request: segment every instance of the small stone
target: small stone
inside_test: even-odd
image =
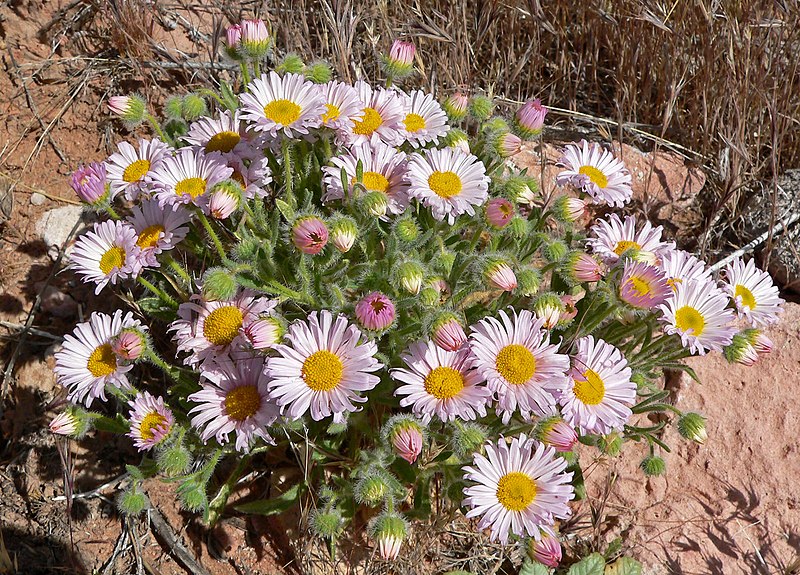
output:
[[[43,214],[36,224],[36,231],[39,236],[46,245],[48,250],[48,255],[55,261],[62,245],[66,242],[74,226],[82,220],[83,210],[81,206],[75,205],[71,205],[49,210]],[[68,254],[71,250],[71,246],[73,242],[71,242],[67,249]],[[73,241],[77,234],[72,239]]]
[[[37,192],[31,193],[30,202],[31,204],[37,206],[44,204],[47,199],[43,194]]]

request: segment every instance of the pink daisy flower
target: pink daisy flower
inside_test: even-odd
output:
[[[366,82],[360,80],[355,83],[354,87],[363,106],[363,118],[355,121],[352,131],[348,135],[348,143],[352,145],[366,143],[377,139],[389,145],[398,145],[402,139],[400,132],[404,115],[402,102],[397,92],[378,87],[374,88]]]
[[[156,138],[151,140],[139,139],[138,150],[128,142],[120,142],[117,147],[118,151],[110,156],[105,163],[110,189],[112,197],[122,192],[127,199],[133,201],[137,200],[140,194],[149,194],[152,188],[151,179],[163,160],[169,153],[171,147]]]
[[[675,250],[663,253],[659,267],[663,270],[668,283],[673,291],[677,290],[677,285],[686,282],[698,281],[705,282],[711,281],[711,270],[706,267],[703,261],[683,250]]]
[[[419,90],[414,90],[407,96],[401,94],[401,99],[404,106],[404,112],[400,132],[401,136],[415,148],[420,148],[429,143],[438,144],[440,138],[448,132],[447,115],[432,94]]]
[[[745,318],[755,326],[766,326],[776,323],[781,312],[784,301],[779,295],[779,291],[769,274],[755,267],[755,262],[752,258],[745,264],[740,257],[725,267],[725,280],[722,284],[722,288],[733,300],[739,316]]]
[[[207,212],[210,191],[215,185],[231,177],[233,169],[227,167],[221,154],[216,152],[209,154],[189,148],[182,148],[173,156],[166,157],[152,176],[152,180],[158,186],[155,195],[162,206],[172,203],[193,204]]]
[[[637,260],[656,265],[662,256],[674,249],[674,243],[661,242],[662,226],[654,227],[647,220],[638,231],[634,216],[625,216],[624,225],[617,214],[610,214],[607,220],[597,220],[597,224],[590,229],[593,236],[586,240],[587,246],[591,248],[593,252],[601,257],[606,264],[611,265],[617,262],[622,254],[629,250],[634,249],[638,251]]]
[[[263,74],[248,85],[247,91],[239,95],[242,105],[240,114],[242,119],[248,121],[254,130],[263,132],[274,140],[282,133],[288,138],[294,138],[300,135],[307,135],[310,129],[319,127],[322,122],[322,116],[327,109],[316,85],[297,74],[287,74],[282,77],[272,70],[269,75]]]
[[[133,207],[132,215],[128,219],[136,234],[136,256],[140,265],[147,267],[156,267],[160,265],[156,256],[161,253],[172,249],[185,238],[189,230],[187,226],[191,219],[191,214],[179,204],[169,204],[162,207],[157,200],[143,199],[140,204]]]
[[[664,329],[667,334],[678,334],[684,347],[690,349],[692,353],[703,355],[708,351],[720,351],[731,343],[738,330],[731,324],[735,318],[733,310],[727,309],[729,301],[727,296],[714,283],[694,281],[678,284],[675,294],[659,307],[664,316],[658,319],[665,323]]]
[[[619,295],[621,299],[634,308],[649,310],[663,304],[672,292],[662,271],[643,262],[628,260],[625,263],[619,288]]]
[[[153,396],[146,391],[137,395],[129,404],[132,409],[129,415],[130,430],[127,435],[133,439],[135,447],[140,451],[147,451],[158,445],[169,436],[174,422],[174,418],[171,410],[165,406],[163,398]]]
[[[247,152],[251,145],[250,136],[247,132],[247,127],[245,123],[240,121],[238,112],[231,112],[226,110],[217,114],[216,118],[202,117],[191,124],[187,135],[182,138],[199,151],[208,154],[218,151],[227,161],[231,156],[235,157]]]
[[[323,221],[314,216],[301,217],[296,221],[292,228],[292,240],[294,244],[301,252],[311,255],[317,255],[323,250],[329,239],[329,232],[327,227]]]

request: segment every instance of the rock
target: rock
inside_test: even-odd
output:
[[[31,193],[30,202],[31,204],[37,206],[44,204],[47,199],[43,194],[37,192]]]
[[[77,315],[78,304],[71,296],[61,291],[52,285],[48,285],[42,293],[41,310],[56,317],[67,318]],[[37,292],[43,288],[43,282],[37,282],[34,286]]]
[[[83,210],[81,206],[74,205],[70,205],[46,211],[36,223],[36,231],[39,236],[46,245],[48,250],[48,255],[55,260],[63,244],[67,241],[74,226],[82,220]],[[71,249],[71,244],[67,249],[67,254]],[[77,234],[72,237],[73,242]]]

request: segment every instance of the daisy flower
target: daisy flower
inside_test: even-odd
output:
[[[216,118],[202,117],[191,124],[188,134],[182,137],[192,146],[205,153],[219,152],[226,158],[241,154],[250,146],[250,142],[245,123],[240,121],[238,113],[226,110],[218,114]]]
[[[664,253],[661,258],[660,267],[663,270],[669,284],[673,291],[677,290],[677,285],[686,282],[691,282],[695,281],[706,282],[711,281],[711,270],[706,267],[705,262],[682,250],[675,250]]]
[[[125,197],[134,202],[141,193],[149,193],[151,189],[151,179],[155,171],[169,152],[170,147],[155,137],[153,140],[140,139],[138,150],[128,142],[120,142],[117,147],[118,151],[110,156],[105,163],[108,181],[112,197],[120,193],[124,193]]]
[[[773,283],[771,276],[766,272],[755,268],[755,262],[752,258],[745,264],[742,258],[738,258],[726,267],[725,280],[722,285],[724,291],[728,293],[733,300],[740,317],[744,317],[755,326],[765,326],[776,323],[781,312],[784,301],[779,295],[779,290]]]
[[[189,302],[182,303],[178,309],[178,319],[170,325],[168,331],[173,331],[178,351],[187,351],[190,355],[183,359],[185,364],[195,367],[199,364],[206,366],[219,361],[228,355],[239,356],[244,351],[249,349],[244,332],[248,326],[262,315],[267,315],[275,308],[276,303],[264,297],[257,297],[257,293],[248,289],[242,289],[233,299],[225,301],[204,301],[201,295],[195,293]]]
[[[508,441],[502,437],[495,443],[487,442],[485,446],[486,456],[475,453],[472,466],[464,467],[464,478],[477,484],[464,489],[466,497],[462,504],[469,507],[466,518],[481,517],[477,529],[491,529],[490,540],[507,544],[509,531],[518,536],[529,535],[538,541],[543,534],[555,535],[553,528],[556,519],[567,519],[571,513],[568,502],[574,498],[574,490],[571,484],[573,474],[565,472],[567,461],[557,455],[556,450],[534,441],[523,434]]]
[[[363,119],[355,120],[353,128],[347,137],[349,145],[359,144],[378,139],[389,145],[398,145],[402,140],[400,133],[404,116],[403,104],[397,92],[378,87],[374,89],[366,82],[359,80],[354,85],[362,105]]]
[[[229,157],[227,165],[234,170],[230,178],[239,183],[244,191],[243,198],[250,199],[264,197],[269,193],[266,187],[273,181],[268,159],[260,148],[256,146],[248,146],[238,155]]]
[[[278,345],[274,347],[281,357],[269,357],[266,370],[272,380],[269,384],[271,397],[275,398],[283,413],[293,420],[297,420],[310,410],[312,418],[317,421],[333,414],[333,422],[343,423],[345,413],[357,411],[355,404],[368,401],[358,393],[373,389],[380,381],[380,377],[370,374],[384,367],[373,357],[377,352],[377,345],[371,341],[363,341],[361,332],[355,325],[350,325],[344,315],[335,316],[327,310],[311,313],[306,321],[298,321],[290,326],[286,336],[291,345]]]
[[[141,266],[155,267],[159,265],[156,255],[173,248],[184,239],[188,232],[186,225],[191,219],[191,214],[179,204],[171,204],[161,207],[157,200],[143,199],[140,205],[134,205],[132,214],[128,219],[136,234],[137,257]]]
[[[69,267],[83,277],[83,281],[97,283],[95,294],[99,294],[108,283],[116,284],[118,280],[137,275],[140,269],[136,253],[138,249],[136,245],[137,236],[133,227],[125,222],[110,220],[94,224],[93,231],[89,231],[78,239],[71,254]]]
[[[155,172],[152,178],[158,187],[155,196],[163,206],[169,203],[191,203],[206,211],[211,189],[218,183],[231,177],[233,169],[227,167],[221,154],[217,153],[207,154],[203,152],[189,148],[183,148],[174,155],[166,158]]]
[[[356,121],[364,120],[364,105],[359,98],[358,92],[351,85],[337,81],[331,81],[319,86],[319,90],[325,105],[325,109],[321,117],[322,125],[347,134],[352,132]]]
[[[241,452],[248,451],[256,439],[260,438],[273,445],[275,443],[267,431],[267,427],[273,424],[279,417],[279,408],[269,396],[268,389],[269,380],[264,371],[264,358],[250,358],[234,362],[226,357],[217,362],[211,370],[203,371],[201,383],[202,389],[188,396],[189,401],[197,403],[189,412],[192,427],[201,430],[200,437],[205,442],[214,437],[221,444],[228,443],[228,434],[235,432],[235,449]]]
[[[557,397],[565,382],[566,372],[569,368],[569,357],[557,353],[558,345],[549,343],[549,334],[542,329],[544,319],[535,317],[528,309],[510,316],[500,310],[501,321],[491,316],[472,326],[470,338],[470,348],[475,359],[475,365],[487,383],[488,388],[495,393],[498,401],[496,410],[504,424],[508,423],[514,411],[518,409],[524,419],[529,420],[532,414],[541,416],[551,413]]]
[[[643,262],[628,260],[625,263],[619,288],[619,295],[621,299],[634,308],[643,309],[652,309],[665,302],[672,292],[662,271]]]
[[[475,368],[468,347],[455,352],[443,350],[430,340],[413,343],[401,357],[409,369],[394,369],[390,372],[393,379],[404,384],[395,390],[395,396],[404,396],[399,403],[403,407],[412,406],[413,412],[427,424],[434,415],[445,422],[457,419],[472,420],[486,415],[486,406],[491,400],[491,392],[487,387],[480,385],[484,380]]]
[[[703,355],[709,350],[722,351],[723,347],[729,345],[737,331],[735,327],[729,325],[734,319],[734,311],[727,309],[728,297],[711,282],[686,282],[678,285],[675,294],[659,307],[664,315],[659,320],[667,323],[664,327],[666,333],[679,335],[684,347],[690,349],[692,353]]]
[[[619,349],[600,339],[595,340],[591,335],[580,339],[576,342],[577,352],[572,357],[572,368],[569,374],[569,382],[559,400],[564,419],[572,426],[578,428],[581,434],[607,434],[615,430],[621,430],[632,414],[630,408],[636,401],[636,386],[631,380],[631,370]]]
[[[174,418],[171,410],[165,406],[163,398],[153,396],[146,391],[137,395],[129,404],[132,409],[129,415],[130,430],[127,435],[133,439],[135,447],[140,451],[150,450],[168,437],[174,424]]]
[[[449,223],[453,224],[457,216],[466,213],[471,216],[475,214],[474,207],[484,204],[488,197],[488,186],[490,179],[486,174],[485,166],[476,156],[451,148],[426,150],[424,155],[414,155],[408,165],[408,180],[410,184],[410,195],[431,209],[434,218],[440,221],[447,217]]]
[[[431,142],[438,144],[439,138],[448,133],[447,116],[441,106],[435,99],[432,94],[426,93],[420,90],[414,90],[406,97],[401,97],[404,104],[404,115],[400,132],[403,138],[415,148],[421,147]]]
[[[634,249],[639,251],[636,259],[653,264],[657,264],[660,257],[674,249],[674,244],[661,242],[662,226],[654,227],[647,220],[637,232],[635,217],[626,215],[624,225],[617,214],[611,214],[607,220],[597,220],[597,224],[591,228],[591,233],[595,236],[587,239],[587,246],[591,247],[594,253],[598,254],[606,264],[610,265],[618,261],[621,255],[628,250]]]
[[[590,144],[584,140],[578,144],[570,144],[566,146],[563,156],[557,165],[566,169],[558,174],[556,178],[558,185],[571,185],[582,190],[593,198],[594,202],[598,204],[605,204],[621,208],[632,198],[631,176],[623,163],[598,144]]]
[[[322,116],[326,111],[325,104],[318,90],[317,85],[305,80],[303,76],[296,74],[287,74],[282,77],[272,70],[269,75],[263,74],[249,84],[246,91],[239,95],[242,104],[241,118],[250,122],[254,130],[263,132],[275,140],[281,131],[289,139],[309,133],[309,128],[318,128],[322,122]]]
[[[113,352],[112,341],[123,329],[135,327],[140,330],[147,329],[133,318],[131,311],[124,315],[120,309],[111,316],[96,312],[90,316],[89,321],[78,324],[72,334],[65,335],[61,349],[55,353],[55,372],[58,383],[67,388],[69,402],[84,403],[88,408],[96,398],[106,401],[105,386],[108,385],[128,391],[131,387],[125,374],[132,369],[132,365],[123,361]]]
[[[363,169],[361,184],[367,191],[377,191],[387,195],[387,213],[395,215],[404,212],[409,203],[408,184],[405,179],[406,171],[406,155],[378,140],[353,146],[344,154],[329,161],[334,165],[323,167],[325,191],[323,202],[328,202],[345,198],[342,177],[343,169],[348,179],[347,196],[352,197],[357,176],[357,166],[360,161]]]

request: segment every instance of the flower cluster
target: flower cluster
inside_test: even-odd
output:
[[[56,374],[73,406],[50,425],[55,433],[77,436],[99,420],[112,427],[121,421],[88,411],[96,402],[115,402],[126,422],[123,429],[140,451],[150,452],[160,473],[178,478],[184,504],[215,520],[230,490],[208,502],[208,483],[223,455],[241,459],[235,474],[271,445],[303,442],[316,448],[323,465],[306,469],[307,488],[320,490],[312,523],[318,536],[334,541],[358,504],[381,508],[369,526],[384,558],[396,558],[410,527],[403,513],[426,508],[432,470],[466,496],[452,500],[493,539],[506,543],[511,535],[534,538],[536,559],[551,566],[559,562],[558,521],[569,516],[580,464],[571,452],[579,438],[602,448],[616,438],[649,440],[652,462],[655,428],[628,426],[635,412],[663,406],[664,392],[657,386],[659,368],[690,355],[723,350],[728,360],[750,365],[772,345],[761,329],[777,321],[782,302],[770,277],[751,261],[735,260],[716,281],[705,263],[662,238],[662,228],[611,213],[586,232],[578,225],[594,204],[620,208],[632,199],[631,175],[608,148],[586,142],[565,145],[557,197],[540,194],[539,182],[513,165],[524,142],[541,136],[547,111],[538,99],[522,104],[506,121],[487,96],[456,93],[440,102],[430,93],[396,84],[412,74],[416,48],[398,40],[383,60],[386,84],[335,81],[326,65],[290,55],[278,60],[266,23],[250,19],[227,29],[224,53],[243,67],[241,92],[224,82],[211,113],[203,96],[189,95],[168,102],[169,121],[160,125],[137,96],[111,98],[109,111],[132,125],[147,119],[158,136],[122,143],[107,160],[78,168],[70,184],[87,207],[109,215],[77,241],[68,266],[99,293],[113,288],[128,292],[133,311],[93,315],[68,335],[56,357]],[[680,421],[684,436],[706,441],[702,416],[687,413]],[[160,382],[130,377],[142,360],[165,372]],[[259,73],[268,60],[275,69]]]

